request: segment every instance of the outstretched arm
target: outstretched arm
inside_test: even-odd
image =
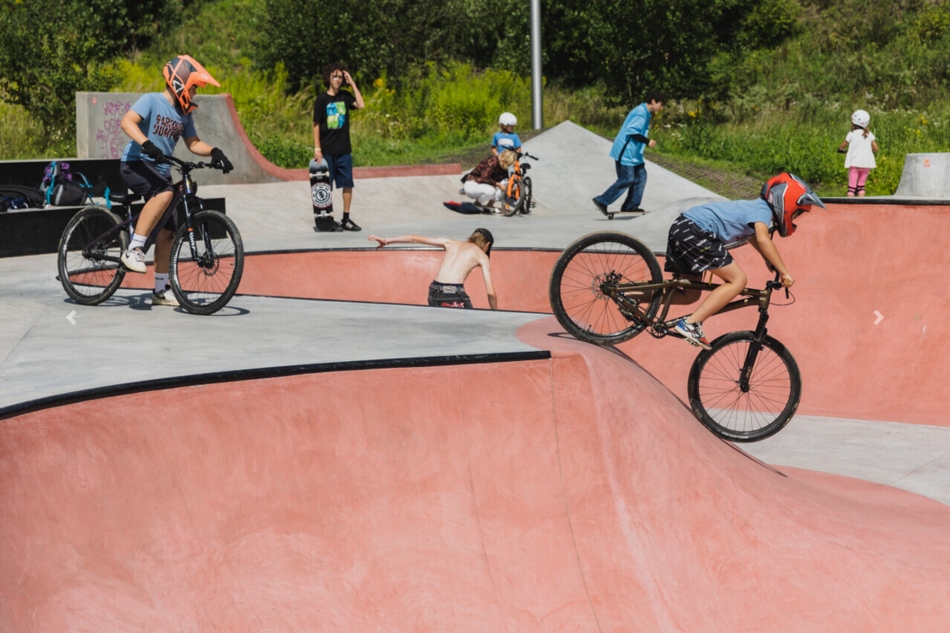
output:
[[[451,240],[447,238],[434,238],[409,234],[402,236],[388,238],[371,235],[368,238],[369,241],[377,241],[380,245],[376,248],[381,248],[388,245],[400,243],[415,243],[444,248]]]

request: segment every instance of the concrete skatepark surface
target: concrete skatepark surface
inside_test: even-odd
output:
[[[938,630],[947,619],[950,551],[950,431],[946,422],[945,297],[932,266],[945,251],[945,207],[842,205],[800,220],[796,237],[777,243],[797,279],[795,306],[771,309],[770,332],[790,347],[806,380],[800,414],[775,438],[739,448],[714,438],[679,401],[695,351],[683,342],[639,337],[611,351],[569,339],[544,312],[550,266],[564,245],[593,230],[624,230],[662,252],[669,223],[694,200],[713,195],[650,165],[645,217],[605,220],[588,202],[612,181],[613,167],[601,139],[567,123],[525,143],[541,159],[532,173],[540,205],[528,217],[462,216],[441,209],[441,201],[459,197],[454,175],[358,180],[353,215],[365,228],[357,234],[314,234],[305,182],[221,187],[250,254],[239,295],[219,314],[202,318],[148,305],[150,276],[134,277],[104,306],[72,305],[55,279],[55,256],[0,260],[0,402],[0,630],[682,630]],[[491,260],[503,311],[456,312],[420,306],[439,254],[428,250],[365,251],[367,234],[415,233],[465,238],[476,226],[489,226],[498,240]],[[710,335],[755,326],[754,309],[710,320]],[[742,249],[734,252],[754,283],[768,274]],[[475,274],[467,285],[477,306],[485,300]],[[570,178],[572,162],[590,171],[583,181]]]

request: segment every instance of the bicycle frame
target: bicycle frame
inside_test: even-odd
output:
[[[530,166],[530,164],[526,164],[524,170],[522,170],[521,163],[521,158],[531,158],[538,161],[537,157],[524,153],[519,155],[514,164],[509,169],[509,178],[506,193],[507,198],[511,198],[515,181],[519,181],[523,180],[525,173]]]
[[[182,179],[173,185],[174,196],[163,214],[147,238],[142,250],[147,251],[155,242],[159,233],[165,226],[172,213],[176,212],[179,204],[183,205],[185,213],[185,220],[188,231],[189,243],[194,260],[202,265],[197,253],[197,244],[194,237],[193,222],[194,211],[190,208],[189,199],[198,206],[197,212],[203,210],[203,205],[194,193],[197,187],[189,174],[196,165],[167,156],[165,160],[170,160],[178,164]],[[140,216],[141,212],[132,216],[131,209],[131,204],[122,204],[127,219],[92,240],[90,244],[96,244],[107,235],[117,230],[130,229]],[[120,258],[96,253],[96,258],[103,261],[111,261],[120,264]],[[204,235],[206,252],[212,252],[209,235]],[[89,256],[91,251],[87,248],[83,250],[83,255]],[[203,163],[197,164],[203,166]]]
[[[637,321],[650,331],[655,337],[662,338],[679,318],[672,320],[666,320],[676,290],[690,290],[711,291],[722,286],[719,284],[675,278],[661,283],[613,283],[609,280],[601,285],[601,292],[615,301],[630,320]],[[773,290],[783,287],[776,272],[774,280],[766,283],[766,288],[762,290],[745,288],[739,293],[746,298],[730,302],[716,313],[719,314],[758,304],[759,318],[754,334],[753,343],[749,347],[740,377],[739,385],[742,392],[748,392],[750,379],[762,342],[767,335],[768,310]],[[662,311],[658,319],[649,319],[636,302],[630,300],[625,293],[644,293],[660,291],[663,295]]]

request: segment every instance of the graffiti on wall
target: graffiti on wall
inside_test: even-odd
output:
[[[102,124],[96,132],[97,158],[120,158],[125,147],[129,140],[120,127],[121,119],[132,106],[132,101],[113,101],[105,100],[101,102],[103,120]],[[97,99],[93,97],[94,106]]]

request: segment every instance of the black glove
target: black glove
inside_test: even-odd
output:
[[[218,148],[214,148],[211,150],[212,164],[215,167],[221,168],[223,173],[226,174],[233,170],[233,166],[223,152],[223,151]]]
[[[163,163],[165,160],[165,156],[162,150],[154,145],[151,140],[145,140],[147,141],[142,146],[142,150],[146,155],[157,163]]]
[[[839,149],[841,148],[837,149],[837,153],[847,154],[847,149]]]

